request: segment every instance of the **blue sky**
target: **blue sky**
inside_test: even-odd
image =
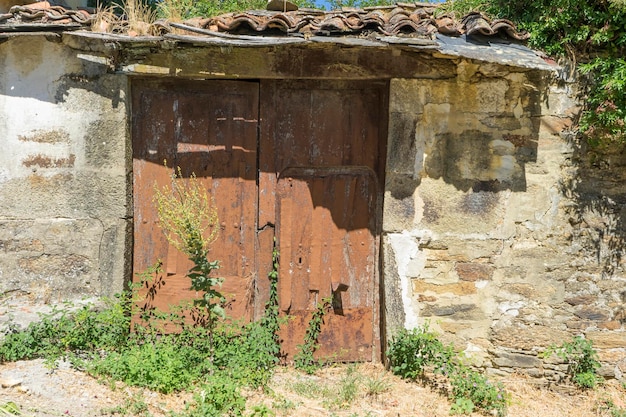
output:
[[[315,2],[316,6],[322,9],[329,9],[329,2],[324,0],[315,0]],[[423,1],[428,1],[432,3],[441,3],[445,1],[445,0],[425,0]]]

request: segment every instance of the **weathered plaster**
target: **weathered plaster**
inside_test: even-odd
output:
[[[0,76],[0,135],[3,139],[3,147],[12,151],[0,153],[0,220],[4,230],[0,245],[0,291],[26,290],[33,296],[47,301],[88,296],[112,295],[122,289],[128,261],[123,254],[127,243],[128,196],[126,146],[127,141],[125,96],[126,77],[107,74],[107,67],[79,59],[74,51],[46,36],[22,36],[0,44],[0,64],[5,69]]]

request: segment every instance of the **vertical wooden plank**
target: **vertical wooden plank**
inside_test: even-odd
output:
[[[287,325],[284,334],[286,353],[292,354],[296,345],[302,342],[303,330],[317,300],[330,293],[332,281],[349,281],[349,289],[342,294],[343,312],[330,315],[322,337],[324,344],[319,355],[348,351],[337,360],[369,360],[379,358],[378,287],[378,249],[380,205],[379,184],[384,184],[384,155],[387,127],[386,83],[366,82],[291,80],[263,80],[262,84],[261,107],[260,171],[259,224],[277,225],[281,250],[281,296],[281,308],[296,318]],[[291,196],[291,206],[283,204],[283,197],[276,195],[277,205],[273,206],[271,196],[289,177],[297,184]],[[308,274],[302,271],[308,255]],[[309,303],[303,302],[307,291]]]
[[[293,266],[292,247],[293,243],[292,238],[292,228],[291,224],[293,215],[293,207],[292,200],[290,195],[286,195],[280,199],[280,211],[282,216],[278,231],[279,237],[281,256],[280,270],[279,297],[280,309],[285,312],[290,309],[292,301],[292,288]]]
[[[134,268],[137,273],[148,259],[164,259],[164,269],[171,274],[155,299],[156,306],[165,310],[170,306],[198,296],[189,291],[189,279],[185,276],[191,265],[185,254],[169,251],[161,231],[156,225],[156,215],[152,200],[155,183],[160,187],[170,184],[170,175],[174,166],[180,166],[183,178],[178,181],[183,185],[193,173],[208,191],[218,206],[222,232],[211,248],[209,258],[222,261],[218,274],[226,279],[220,291],[230,296],[230,314],[236,319],[248,319],[252,316],[256,257],[256,216],[258,203],[256,190],[258,106],[259,88],[258,83],[235,81],[136,80],[132,85],[133,105],[137,115],[133,120],[133,150],[135,217],[137,223],[146,225],[135,228],[135,254],[144,263],[136,262]],[[169,168],[163,167],[163,160],[167,160]]]
[[[322,247],[324,243],[323,235],[325,227],[324,218],[324,214],[327,210],[321,203],[324,198],[324,194],[325,190],[323,182],[318,180],[312,181],[311,192],[313,202],[318,202],[313,209],[311,233],[311,243],[310,247],[311,253],[309,264],[310,273],[309,286],[309,290],[320,291],[322,284],[323,269],[322,266],[323,261],[322,256]]]

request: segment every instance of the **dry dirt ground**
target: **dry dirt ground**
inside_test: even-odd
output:
[[[272,380],[269,392],[245,392],[249,408],[264,404],[278,416],[334,416],[338,417],[449,416],[450,405],[445,396],[420,384],[406,382],[386,372],[380,365],[363,364],[352,368],[352,375],[356,375],[359,389],[351,403],[343,403],[313,393],[321,387],[332,393],[341,389],[350,370],[344,365],[321,370],[316,375],[308,376],[288,368],[279,368]],[[70,416],[79,417],[116,415],[169,416],[171,411],[181,411],[192,398],[192,392],[167,395],[100,381],[63,364],[54,370],[47,368],[41,359],[0,364],[0,408],[9,402],[15,403],[20,409],[23,416]],[[517,375],[503,381],[512,396],[508,415],[512,417],[616,416],[601,407],[609,399],[614,405],[614,410],[620,407],[626,411],[626,389],[614,380],[593,391],[584,393],[573,390],[568,393],[538,387],[534,381]]]

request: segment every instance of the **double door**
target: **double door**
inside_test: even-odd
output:
[[[318,356],[343,361],[377,361],[380,355],[379,329],[378,248],[387,125],[387,84],[383,82],[299,81],[226,81],[136,80],[132,87],[132,110],[134,233],[133,276],[137,277],[159,258],[163,271],[150,295],[152,306],[163,309],[197,297],[190,290],[186,274],[191,265],[186,256],[168,243],[159,227],[153,198],[154,188],[170,184],[174,167],[180,167],[183,184],[193,174],[214,199],[218,209],[220,235],[211,247],[209,257],[221,261],[217,275],[225,279],[220,291],[228,298],[227,314],[234,319],[253,320],[261,316],[268,297],[272,250],[275,241],[281,254],[278,285],[280,310],[291,318],[283,327],[281,335],[283,352],[290,357],[302,341],[312,312],[325,300],[332,300],[320,335]]]

